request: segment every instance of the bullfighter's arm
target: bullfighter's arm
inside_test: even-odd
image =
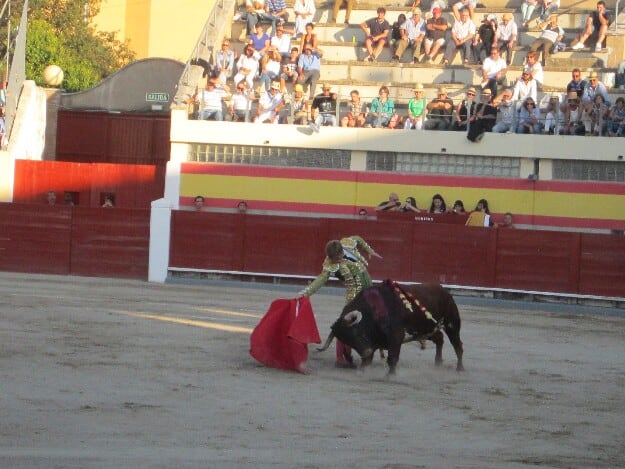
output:
[[[363,238],[358,235],[353,235],[349,237],[354,240],[356,243],[357,248],[363,251],[368,254],[369,260],[372,256],[375,257],[382,258]]]
[[[331,274],[330,271],[324,269],[321,274],[320,274],[305,288],[298,293],[298,297],[299,296],[309,297],[317,291],[324,285],[326,284],[329,279]]]

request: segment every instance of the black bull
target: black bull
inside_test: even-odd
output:
[[[454,348],[457,358],[457,371],[464,370],[462,362],[463,347],[460,335],[461,321],[456,303],[450,293],[438,284],[400,285],[387,281],[382,284],[370,287],[362,291],[349,303],[345,306],[340,316],[331,327],[331,333],[320,351],[327,349],[334,337],[356,350],[362,360],[361,366],[370,365],[376,349],[388,349],[388,359],[389,373],[394,373],[399,358],[402,342],[432,340],[436,345],[435,365],[440,365],[442,361],[442,351],[444,340],[443,329]]]

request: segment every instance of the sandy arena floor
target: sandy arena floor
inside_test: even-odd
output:
[[[517,467],[596,468],[625,467],[625,316],[576,314],[576,308],[519,303],[486,301],[476,304],[459,298],[466,372],[456,373],[454,351],[446,341],[443,368],[434,368],[434,345],[422,352],[414,343],[403,346],[397,375],[387,380],[383,363],[378,358],[367,372],[334,369],[333,349],[320,354],[310,350],[310,376],[264,368],[248,355],[250,333],[274,298],[296,296],[297,286],[212,282],[200,285],[152,284],[136,281],[0,273],[0,468],[126,468],[145,467],[182,468],[339,467],[362,468],[513,468]],[[320,333],[324,339],[343,304],[342,290],[327,287],[312,298]]]

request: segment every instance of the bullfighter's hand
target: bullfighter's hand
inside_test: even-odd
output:
[[[369,259],[371,259],[371,257],[376,257],[380,259],[384,258],[376,252],[374,250],[373,252],[369,254]]]

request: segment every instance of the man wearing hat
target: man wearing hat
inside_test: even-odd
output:
[[[298,74],[298,83],[304,86],[309,85],[309,95],[311,99],[313,98],[320,75],[321,61],[322,53],[318,50],[313,50],[313,46],[309,43],[304,45],[304,53],[300,55],[297,66]]]
[[[502,20],[497,29],[497,44],[502,54],[505,52],[506,65],[510,65],[512,58],[512,54],[515,43],[517,39],[518,31],[518,27],[514,20],[512,13],[507,12],[502,15]]]
[[[423,58],[423,63],[431,62],[441,48],[445,43],[445,35],[449,27],[447,20],[442,15],[442,9],[438,7],[434,7],[432,10],[432,17],[426,21],[426,36],[423,42],[425,54]]]
[[[294,87],[294,96],[281,112],[281,122],[287,122],[291,124],[302,125],[308,124],[308,102],[301,84],[296,84]]]
[[[592,104],[596,95],[599,94],[603,96],[605,104],[609,106],[610,105],[610,101],[606,86],[599,80],[598,74],[596,71],[592,71],[589,75],[588,79],[583,92],[581,99],[584,105]]]
[[[448,97],[446,88],[440,86],[437,90],[437,98],[430,101],[427,106],[427,119],[424,124],[424,129],[429,130],[447,130],[450,128],[454,107],[453,101]]]
[[[272,82],[269,90],[263,94],[259,100],[258,107],[257,117],[254,119],[255,123],[263,123],[267,121],[274,124],[279,123],[278,114],[280,110],[284,105],[283,97],[280,91],[280,86],[278,82]]]
[[[413,58],[413,63],[418,63],[421,51],[421,47],[426,31],[426,23],[421,16],[421,11],[418,7],[412,10],[412,18],[407,20],[400,28],[401,38],[398,43],[397,48],[393,57],[393,61],[398,62],[402,56],[407,47],[414,47]]]
[[[337,97],[336,93],[331,93],[331,86],[328,84],[322,84],[322,93],[314,97],[311,107],[311,118],[314,120],[312,128],[317,132],[321,126],[336,126],[337,124],[336,112],[337,108]]]
[[[409,129],[422,130],[427,112],[426,100],[424,96],[424,88],[421,83],[417,83],[414,88],[415,97],[410,99],[408,103],[408,115],[404,124],[404,129]]]
[[[580,99],[575,91],[571,91],[567,93],[567,102],[563,109],[563,116],[564,114],[563,122],[558,133],[561,135],[585,135],[585,126],[582,120],[582,110],[580,104]]]

